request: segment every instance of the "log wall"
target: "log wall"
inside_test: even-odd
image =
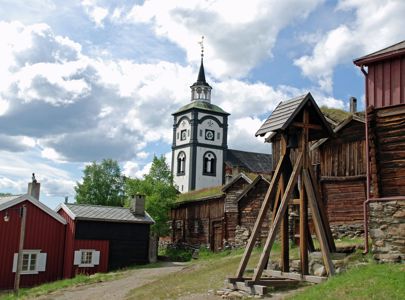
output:
[[[371,152],[371,178],[373,197],[381,197],[400,196],[405,195],[405,105],[399,105],[397,106],[388,107],[377,109],[369,108],[368,112],[369,120],[369,136]]]

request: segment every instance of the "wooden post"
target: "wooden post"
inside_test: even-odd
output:
[[[25,205],[24,204],[21,208],[21,216],[20,214],[21,219],[20,236],[19,243],[19,247],[17,261],[17,268],[15,276],[14,287],[14,292],[18,295],[20,284],[20,276],[22,271],[23,255],[24,243],[25,237],[26,219],[27,213],[27,209]]]
[[[308,261],[308,208],[307,197],[305,191],[303,180],[303,176],[301,176],[300,197],[300,217],[299,221],[300,227],[299,225],[300,243],[300,251],[301,273],[303,276],[309,274]]]
[[[280,226],[282,219],[286,213],[288,202],[291,196],[299,174],[301,170],[302,166],[302,153],[300,153],[297,158],[291,176],[289,180],[279,208],[276,215],[275,219],[268,236],[262,253],[258,264],[252,279],[256,282],[260,279],[264,269],[264,267],[269,257],[271,248],[273,244],[276,237],[276,233]]]
[[[334,267],[331,258],[324,227],[322,222],[317,203],[315,196],[314,188],[309,175],[308,170],[303,169],[303,179],[305,187],[308,197],[308,202],[311,210],[317,236],[319,240],[320,245],[324,263],[328,274],[330,276],[334,274]]]
[[[260,210],[252,232],[240,263],[238,269],[236,273],[236,278],[242,278],[253,249],[256,239],[261,228],[263,222],[268,210],[272,199],[274,199],[275,194],[277,185],[281,174],[282,169],[285,163],[285,154],[280,159],[277,165],[276,169],[265,197]]]

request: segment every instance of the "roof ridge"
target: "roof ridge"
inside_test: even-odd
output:
[[[104,205],[93,204],[77,203],[65,203],[65,205],[71,205],[80,206],[95,207],[99,207],[114,208],[129,209],[129,207],[118,206]]]

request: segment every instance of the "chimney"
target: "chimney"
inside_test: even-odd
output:
[[[350,97],[350,113],[354,113],[353,114],[357,112],[357,99],[354,97]]]
[[[32,183],[31,181],[28,185],[28,194],[34,198],[38,200],[39,200],[40,192],[40,183],[38,182],[37,181],[35,177],[35,173],[32,173]]]
[[[130,209],[135,215],[140,216],[145,216],[145,196],[143,195],[138,194],[133,196],[132,196]]]

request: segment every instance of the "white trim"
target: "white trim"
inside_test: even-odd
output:
[[[0,211],[4,210],[25,201],[28,201],[39,208],[52,217],[61,223],[65,225],[67,224],[66,220],[61,216],[44,204],[38,200],[27,194],[17,196],[13,199],[4,203],[0,204]]]
[[[40,272],[44,272],[46,269],[46,264],[47,254],[45,253],[40,253],[41,249],[24,249],[22,253],[23,255],[27,254],[29,255],[36,254],[35,270],[23,270],[21,271],[21,275],[32,275],[37,274]],[[14,253],[13,259],[13,263],[12,272],[15,273],[17,268],[18,253]],[[28,266],[29,268],[31,258],[30,256],[29,264],[28,262]]]
[[[73,220],[75,220],[76,216],[64,203],[59,204],[55,209],[55,212],[57,212],[61,209],[68,214],[69,217]]]

